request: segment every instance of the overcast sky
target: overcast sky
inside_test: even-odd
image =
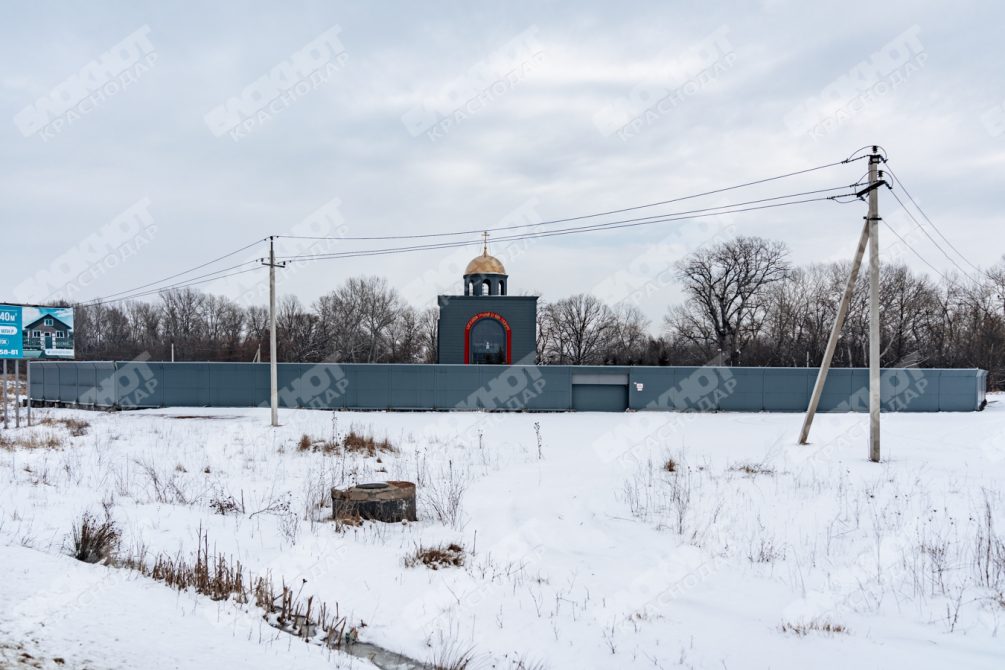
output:
[[[1001,177],[1005,161],[1005,89],[1002,3],[961,1],[925,10],[916,2],[557,3],[537,1],[505,3],[72,3],[4,3],[0,26],[0,210],[7,287],[0,301],[42,302],[61,296],[79,300],[114,294],[180,272],[272,234],[355,236],[428,233],[531,223],[648,203],[841,160],[865,144],[882,143],[893,168],[943,232],[973,264],[991,266],[1003,256]],[[492,247],[510,272],[510,291],[556,298],[591,290],[609,302],[633,299],[657,325],[669,303],[680,299],[664,268],[698,245],[740,233],[785,240],[796,264],[847,258],[853,250],[865,204],[820,203]],[[435,305],[435,294],[461,290],[460,271],[478,247],[374,258],[314,262],[280,271],[280,291],[308,303],[356,273],[385,275],[417,306]],[[853,183],[867,167],[860,161],[802,177],[652,210],[691,209]],[[881,212],[941,272],[956,270],[883,193]],[[264,302],[265,270],[204,285],[242,300]],[[371,248],[395,243],[278,241],[279,255]],[[881,252],[935,275],[887,232]],[[194,275],[256,258],[266,248],[261,244]]]

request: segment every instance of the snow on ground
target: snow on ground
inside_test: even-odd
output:
[[[0,546],[0,569],[9,577],[0,584],[0,649],[24,642],[32,655],[90,658],[92,668],[137,667],[131,660],[155,647],[169,659],[161,667],[207,667],[218,654],[277,668],[276,654],[309,668],[323,655],[269,634],[252,611],[176,592],[131,572],[77,563],[64,555],[75,518],[108,507],[124,533],[124,551],[191,555],[201,528],[213,550],[333,604],[362,627],[361,638],[425,661],[447,649],[472,650],[478,667],[611,668],[999,668],[1005,666],[1005,576],[982,544],[990,509],[993,539],[1001,543],[1005,517],[1005,401],[980,413],[883,415],[883,464],[867,461],[867,415],[820,415],[807,448],[794,445],[802,417],[796,414],[390,413],[280,411],[282,428],[268,427],[268,409],[171,409],[108,414],[45,409],[50,418],[79,418],[91,423],[83,436],[71,437],[64,425],[48,424],[11,434],[36,446],[0,448]],[[336,526],[318,506],[332,486],[402,478],[419,483],[419,523]],[[377,456],[297,450],[302,435],[327,441],[353,430],[389,440],[398,451]],[[417,547],[456,542],[469,552],[464,566],[435,570],[403,563]],[[43,596],[97,579],[107,583],[86,604]]]
[[[331,660],[332,653],[307,645],[269,627],[259,618],[225,603],[216,603],[191,594],[179,594],[132,572],[81,563],[72,559],[17,546],[0,547],[0,563],[4,570],[4,583],[0,591],[0,667],[125,669],[148,668],[252,668],[264,670],[285,667],[329,670],[337,665]],[[337,658],[347,667],[374,667],[367,663]]]

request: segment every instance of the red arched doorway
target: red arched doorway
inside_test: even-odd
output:
[[[508,322],[499,314],[492,312],[483,312],[475,315],[467,322],[465,330],[464,349],[464,358],[465,364],[512,364],[512,333]]]

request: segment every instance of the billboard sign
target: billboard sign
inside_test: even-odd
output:
[[[0,305],[0,359],[16,359],[22,357],[22,310],[21,306]]]
[[[73,309],[69,307],[50,307],[0,304],[0,359],[74,359],[74,336]]]

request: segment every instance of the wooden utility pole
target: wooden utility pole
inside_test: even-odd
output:
[[[878,190],[885,182],[878,167],[882,159],[877,146],[873,146],[869,159],[868,186],[855,195],[861,196],[868,194],[868,213],[861,233],[849,276],[821,364],[799,438],[799,444],[806,444],[811,426],[814,419],[855,286],[867,244],[870,251],[870,320],[869,367],[870,427],[870,459],[875,462],[880,461],[880,388],[879,347],[879,279],[878,234]]]
[[[869,201],[868,218],[870,249],[870,309],[869,332],[869,387],[870,409],[870,461],[880,462],[880,415],[881,411],[880,382],[880,354],[879,291],[880,275],[878,237],[879,218],[878,203],[879,177],[878,166],[881,159],[875,146],[869,158]]]
[[[279,264],[275,263],[274,242],[274,236],[269,236],[269,260],[266,264],[269,268],[270,295],[269,299],[270,319],[270,391],[271,423],[272,427],[278,427],[278,379],[277,356],[276,309],[276,294],[275,273],[276,267],[285,267],[285,263]]]

